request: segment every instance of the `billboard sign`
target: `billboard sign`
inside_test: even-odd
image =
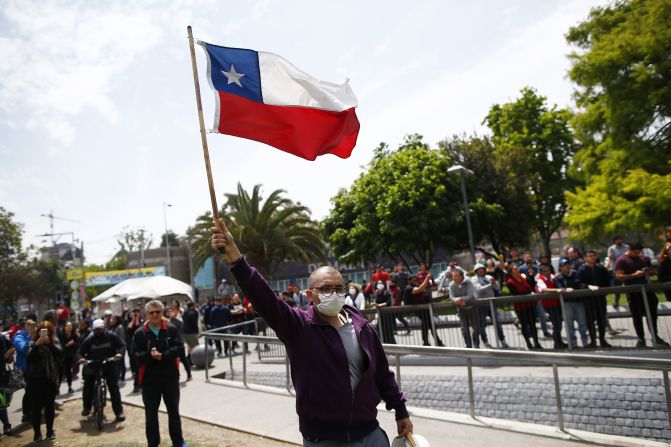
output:
[[[160,266],[156,267],[148,267],[140,269],[135,269],[119,270],[100,272],[85,272],[85,278],[86,286],[92,286],[115,285],[127,279],[152,276],[166,276],[166,270],[164,266]]]

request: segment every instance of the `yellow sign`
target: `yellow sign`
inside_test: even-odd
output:
[[[119,270],[100,272],[86,272],[85,276],[86,280],[86,286],[110,285],[117,284],[122,281],[127,279],[134,278],[152,276],[166,276],[165,267],[161,266],[157,267],[148,267],[140,269],[135,269]]]
[[[66,270],[66,279],[69,281],[82,279],[84,276],[84,272],[82,268],[73,268]]]

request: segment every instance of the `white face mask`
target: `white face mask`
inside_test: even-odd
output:
[[[318,294],[319,299],[320,303],[316,305],[318,311],[323,314],[329,316],[336,316],[340,311],[345,303],[345,297],[339,297],[336,293],[332,293],[329,297],[322,294]]]
[[[382,284],[378,284],[377,286],[377,290],[381,291],[385,289],[385,286]]]
[[[355,296],[356,294],[356,289],[352,288],[349,289],[349,293],[351,296]]]

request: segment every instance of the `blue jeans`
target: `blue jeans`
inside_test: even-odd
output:
[[[503,331],[502,324],[499,318],[498,311],[498,305],[494,303],[494,310],[495,314],[493,319],[491,313],[491,308],[488,306],[479,306],[480,318],[480,335],[483,342],[488,343],[488,337],[486,333],[486,319],[488,315],[491,318],[496,327],[500,341],[505,343],[505,336]]]
[[[579,301],[568,301],[564,300],[564,307],[567,321],[566,322],[566,329],[569,336],[569,340],[572,347],[577,347],[577,339],[575,333],[574,320],[578,325],[578,329],[583,347],[589,344],[588,340],[586,322],[586,313],[584,303]]]
[[[320,440],[318,442],[314,442],[306,437],[303,440],[303,447],[389,447],[389,441],[385,431],[378,427],[374,431],[357,441],[348,442],[344,441]]]

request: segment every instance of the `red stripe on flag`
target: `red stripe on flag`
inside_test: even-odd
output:
[[[342,158],[349,158],[356,143],[360,126],[354,107],[341,112],[321,110],[305,107],[268,105],[249,100],[239,96],[218,91],[220,101],[218,131],[221,133],[259,141],[294,155],[313,161],[317,156],[330,153]]]

